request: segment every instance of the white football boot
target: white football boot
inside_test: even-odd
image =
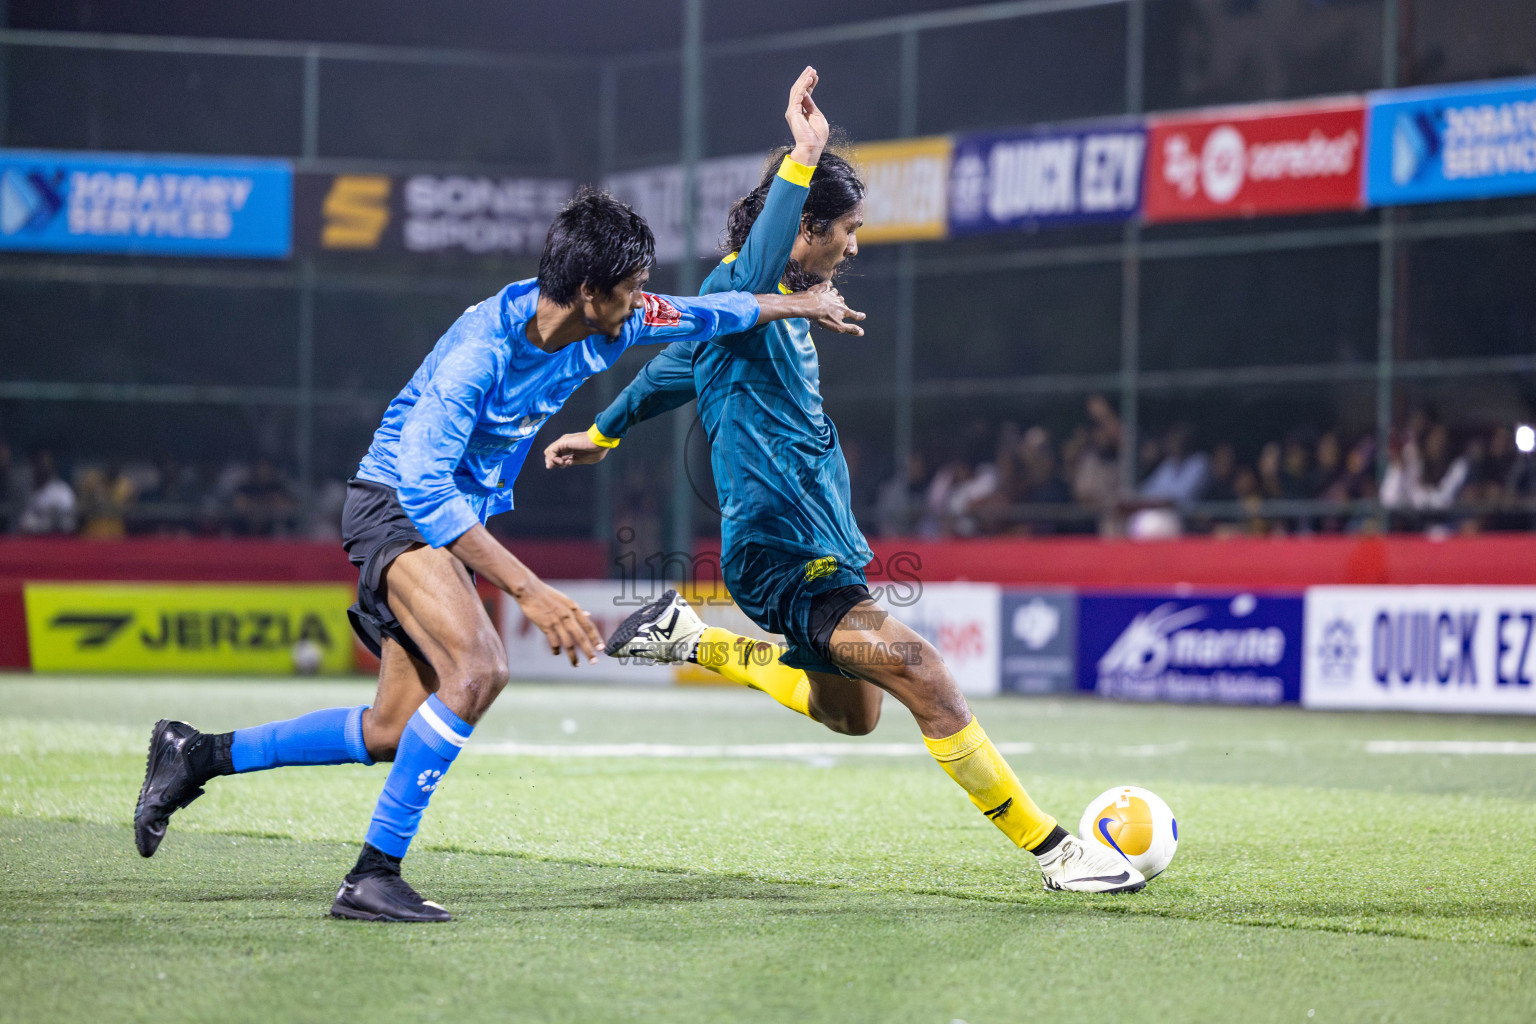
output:
[[[706,626],[683,597],[669,588],[657,600],[646,605],[625,619],[606,641],[605,651],[612,658],[639,658],[661,663],[673,663],[685,661],[693,655]]]
[[[1069,833],[1054,849],[1038,858],[1046,890],[1103,893],[1133,892],[1141,890],[1147,884],[1144,876],[1115,850],[1096,842],[1086,842]]]

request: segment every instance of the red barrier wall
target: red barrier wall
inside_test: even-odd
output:
[[[1316,584],[1536,584],[1536,535],[1508,534],[1435,541],[1416,536],[1358,537],[1190,539],[1151,542],[1105,541],[1094,538],[984,539],[958,541],[882,540],[873,545],[881,566],[899,566],[899,576],[929,581],[972,580],[1021,585],[1068,585],[1086,587],[1148,587],[1180,585],[1297,589]],[[338,544],[300,541],[138,539],[116,542],[89,542],[70,538],[0,539],[0,668],[24,668],[28,665],[22,587],[26,580],[132,580],[274,582],[355,581],[355,573]],[[513,543],[514,552],[537,573],[552,578],[604,578],[612,569],[603,546],[586,540]]]
[[[915,558],[922,567],[904,574],[928,581],[971,580],[1023,585],[1042,584],[1109,588],[1180,585],[1293,589],[1325,584],[1536,584],[1536,535],[1503,534],[1434,541],[1418,536],[1190,539],[1139,542],[1091,538],[983,539],[957,541],[881,540],[872,545],[882,565],[910,565]]]

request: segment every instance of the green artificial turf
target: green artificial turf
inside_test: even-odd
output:
[[[413,884],[457,914],[451,925],[406,927],[331,921],[324,910],[352,859],[386,769],[355,766],[287,770],[213,781],[206,796],[176,817],[161,852],[146,862],[133,851],[130,823],[150,723],[166,715],[217,730],[369,699],[367,683],[9,677],[0,680],[0,1020],[350,1020],[1035,1022],[1054,1018],[1129,1021],[1532,1021],[1536,1010],[1536,757],[1367,753],[1368,740],[1536,740],[1533,720],[1126,705],[1051,699],[977,701],[976,711],[995,741],[1035,745],[1011,759],[1032,795],[1071,828],[1088,799],[1113,784],[1145,784],[1169,801],[1181,821],[1181,847],[1170,869],[1139,895],[1106,898],[1042,892],[1032,859],[1012,848],[925,755],[872,757],[821,750],[796,758],[674,756],[700,745],[916,743],[916,727],[897,704],[868,741],[837,737],[745,690],[512,687],[492,711],[434,800],[407,867]],[[554,746],[640,743],[680,746],[665,757],[565,756]]]

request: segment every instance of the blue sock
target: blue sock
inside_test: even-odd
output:
[[[366,835],[368,844],[395,858],[403,858],[419,827],[421,816],[430,798],[471,733],[473,727],[463,721],[433,694],[410,718],[398,744],[395,759]]]
[[[286,766],[358,763],[369,765],[373,763],[364,744],[361,719],[367,705],[350,708],[333,708],[315,711],[298,718],[237,730],[233,734],[230,750],[234,771],[240,773]]]

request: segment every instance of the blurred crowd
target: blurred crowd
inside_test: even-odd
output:
[[[40,449],[19,457],[4,440],[0,444],[0,532],[31,535],[76,534],[95,539],[114,539],[132,535],[193,536],[335,536],[332,520],[338,521],[344,486],[338,482],[322,485],[314,510],[307,510],[293,481],[273,459],[262,457],[215,466],[188,466],[170,458],[139,462],[81,462],[64,470],[49,450]]]
[[[1338,429],[1299,430],[1246,452],[1234,441],[1218,440],[1204,448],[1188,424],[1178,423],[1138,444],[1133,480],[1125,479],[1120,457],[1125,432],[1109,401],[1096,395],[1087,401],[1083,422],[1061,438],[1044,426],[972,424],[945,456],[915,453],[903,471],[883,483],[873,501],[878,531],[885,536],[957,537],[1005,534],[1095,533],[1150,538],[1195,533],[1252,535],[1407,530],[1441,533],[1532,529],[1536,521],[1536,429],[1501,425],[1481,430],[1456,430],[1425,410],[1413,412],[1390,439],[1383,461],[1372,433],[1350,435]]]
[[[1249,446],[1224,438],[1205,445],[1188,424],[1178,423],[1137,443],[1134,474],[1121,464],[1126,431],[1110,401],[1096,395],[1086,401],[1081,422],[1061,435],[1042,425],[972,423],[915,452],[902,471],[881,482],[856,440],[845,439],[857,512],[868,531],[884,536],[966,537],[988,535],[1092,534],[1152,538],[1192,534],[1259,535],[1408,530],[1442,534],[1536,529],[1536,434],[1531,425],[1459,430],[1427,411],[1410,413],[1380,453],[1374,435],[1337,429],[1305,430]],[[266,457],[190,466],[169,458],[141,462],[79,461],[62,468],[47,449],[18,455],[0,438],[0,533],[74,534],[102,540],[133,535],[337,538],[346,484],[338,479],[320,482],[308,499],[281,464]],[[647,548],[661,544],[667,502],[655,474],[637,462],[615,479],[613,525]],[[592,496],[583,478],[571,476],[569,493],[549,493],[555,507],[530,509],[518,517],[525,532],[563,532],[590,519]]]

